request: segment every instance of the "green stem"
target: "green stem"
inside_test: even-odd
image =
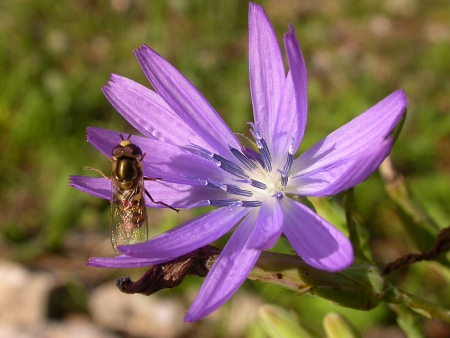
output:
[[[258,261],[248,277],[249,279],[274,285],[289,289],[301,294],[308,294],[326,299],[345,307],[349,307],[354,309],[369,310],[374,308],[379,305],[381,301],[380,296],[389,285],[386,285],[385,280],[380,274],[379,269],[373,265],[361,262],[356,262],[350,267],[340,272],[336,273],[315,269],[308,265],[297,256],[293,255],[281,254],[269,252],[262,252]]]
[[[428,318],[438,318],[450,323],[450,311],[437,305],[397,288],[393,286],[385,291],[382,296],[382,300],[388,303],[398,304],[402,304],[406,306],[412,310]]]
[[[397,316],[396,320],[398,324],[408,338],[425,338],[425,336],[418,317],[418,314],[414,312],[410,309],[404,305],[400,304],[393,304],[389,304],[389,308],[395,312]]]
[[[385,188],[392,202],[396,205],[397,213],[404,224],[405,232],[409,234],[419,250],[423,252],[429,250],[435,243],[440,227],[435,223],[412,193],[410,187],[401,174],[397,172],[392,160],[391,156],[388,156],[380,166],[380,173],[385,183]],[[440,256],[437,260],[446,267],[450,269],[450,260],[444,256]]]
[[[450,323],[450,311],[430,302],[401,290],[394,286],[384,277],[376,266],[357,260],[349,268],[337,273],[333,273],[315,269],[309,266],[297,256],[270,252],[262,252],[259,259],[248,276],[249,279],[286,288],[301,294],[308,294],[326,299],[342,306],[360,310],[370,310],[376,307],[382,302],[403,305],[428,318],[438,318]]]
[[[351,188],[345,191],[345,208],[346,220],[349,232],[349,238],[352,244],[356,257],[363,257],[361,250],[361,245],[357,228],[356,223],[353,217],[353,212],[355,203],[355,199],[354,188]]]

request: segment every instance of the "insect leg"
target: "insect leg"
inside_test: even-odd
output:
[[[144,180],[149,181],[153,181],[162,180],[162,178],[157,178],[145,177],[144,175]]]
[[[155,201],[148,191],[147,190],[146,188],[145,191],[145,192],[148,197],[149,197],[152,202],[156,204],[160,204],[165,206],[177,212],[179,212],[179,209],[177,209],[161,201]]]
[[[105,178],[110,179],[112,178],[107,176],[104,173],[98,169],[90,167],[85,166],[84,168],[83,166],[83,170],[86,170],[95,171]]]

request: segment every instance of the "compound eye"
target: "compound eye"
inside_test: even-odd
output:
[[[134,155],[138,156],[138,155],[142,156],[142,153],[141,148],[134,144],[129,144],[124,147],[124,152],[125,154]]]
[[[123,146],[119,144],[120,145],[115,146],[112,151],[112,155],[115,156],[122,154],[124,152],[124,148]]]

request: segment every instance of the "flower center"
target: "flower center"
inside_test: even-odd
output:
[[[230,152],[238,161],[233,162],[222,156],[211,152],[197,145],[192,145],[187,147],[197,155],[204,159],[215,163],[217,167],[231,175],[229,182],[220,182],[210,179],[191,177],[190,178],[207,186],[220,189],[230,194],[230,198],[213,200],[201,201],[190,207],[204,205],[223,206],[232,205],[237,203],[244,207],[259,207],[262,203],[263,199],[269,196],[280,199],[283,198],[284,189],[288,181],[288,174],[292,164],[293,158],[293,150],[289,149],[283,169],[273,169],[272,156],[266,142],[261,136],[254,124],[250,124],[252,127],[251,132],[256,142],[259,152],[249,148],[243,147],[239,150],[228,145]]]

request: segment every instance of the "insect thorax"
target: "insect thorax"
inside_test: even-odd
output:
[[[133,156],[122,155],[122,156],[113,159],[112,171],[112,175],[118,186],[123,190],[128,190],[134,187],[138,184],[139,180],[142,176],[141,167],[140,161]]]

